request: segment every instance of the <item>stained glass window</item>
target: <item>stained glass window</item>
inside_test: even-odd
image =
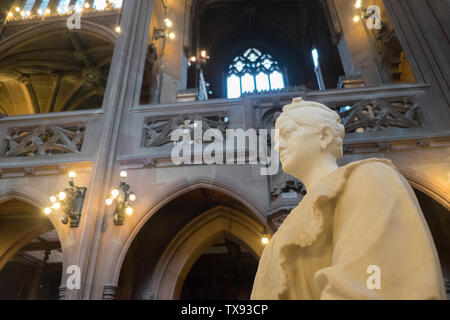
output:
[[[57,10],[59,14],[63,14],[68,12],[69,8],[68,9],[70,1],[71,0],[61,0],[58,5]]]
[[[31,11],[35,3],[35,0],[27,0],[25,3],[24,8],[22,8],[26,11]]]
[[[283,89],[284,87],[284,75],[281,70],[277,61],[275,61],[271,55],[262,53],[263,52],[255,48],[249,48],[240,56],[234,58],[228,69],[227,82],[227,98],[238,98],[244,93],[258,92]]]
[[[45,11],[45,9],[47,9],[49,2],[49,0],[44,0],[40,3],[39,8],[39,15],[43,15]]]

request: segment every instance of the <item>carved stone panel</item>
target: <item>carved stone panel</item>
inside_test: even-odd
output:
[[[203,131],[210,129],[218,129],[224,135],[229,124],[228,118],[225,114],[211,115],[184,114],[173,117],[161,118],[148,118],[144,127],[144,147],[159,147],[171,143],[171,135],[174,130],[181,129],[192,135],[196,126],[196,122],[201,122]]]
[[[378,131],[392,127],[403,128],[421,127],[421,123],[418,114],[419,106],[412,100],[405,98],[400,98],[395,101],[386,101],[379,99],[373,99],[363,100],[351,106],[340,106],[336,108],[341,117],[347,133],[355,132],[360,133],[368,131]]]
[[[85,134],[86,126],[81,124],[77,126],[64,127],[53,125],[47,125],[30,128],[22,128],[12,129],[7,137],[5,137],[6,145],[3,150],[2,157],[8,157],[31,156],[38,156],[75,153],[81,152],[81,150]]]

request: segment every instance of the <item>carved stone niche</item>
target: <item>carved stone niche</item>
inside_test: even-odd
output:
[[[171,143],[171,135],[176,129],[186,130],[192,137],[196,126],[195,122],[202,122],[202,134],[209,129],[218,129],[224,136],[229,125],[229,120],[226,112],[216,112],[218,113],[199,114],[184,114],[175,116],[153,117],[148,118],[144,126],[144,147],[148,148],[155,147],[159,147]]]

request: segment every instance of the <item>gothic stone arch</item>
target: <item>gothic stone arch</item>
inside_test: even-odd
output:
[[[174,238],[168,246],[160,258],[156,266],[150,289],[150,296],[154,299],[178,299],[185,279],[191,268],[195,262],[200,256],[204,250],[210,246],[219,238],[223,235],[248,247],[253,254],[257,259],[261,256],[263,249],[260,239],[263,226],[258,223],[249,217],[233,209],[222,206],[218,206],[205,212],[192,221],[181,230]]]

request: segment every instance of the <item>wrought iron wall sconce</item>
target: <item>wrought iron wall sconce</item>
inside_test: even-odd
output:
[[[51,206],[44,209],[44,213],[48,215],[52,213],[52,209],[55,210],[59,210],[61,209],[64,213],[61,222],[66,225],[70,220],[70,228],[78,227],[81,216],[81,213],[87,187],[79,187],[74,185],[74,179],[76,176],[75,172],[69,172],[69,188],[66,188],[62,191],[57,194],[50,197],[50,201],[53,202]]]
[[[134,210],[131,203],[136,200],[136,196],[131,192],[129,191],[130,187],[126,182],[127,174],[125,170],[120,173],[121,181],[118,187],[111,190],[111,198],[107,198],[105,202],[109,207],[113,202],[115,203],[114,222],[115,225],[123,225],[125,214],[132,215]]]

